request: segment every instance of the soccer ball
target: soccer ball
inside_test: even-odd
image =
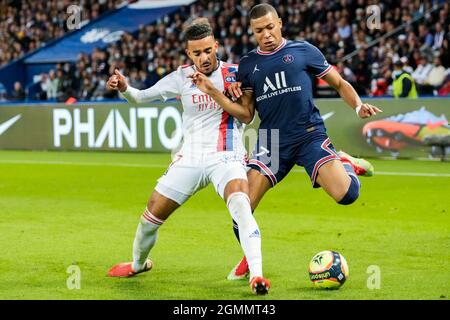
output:
[[[349,275],[349,271],[347,263],[344,257],[338,252],[328,250],[317,253],[312,259],[309,265],[309,276],[315,287],[329,289],[337,289],[344,284]]]

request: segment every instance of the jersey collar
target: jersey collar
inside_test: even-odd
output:
[[[280,50],[286,45],[287,41],[284,37],[282,41],[282,42],[277,48],[272,51],[264,51],[260,50],[260,48],[258,45],[257,52],[258,54],[263,55],[270,55],[274,54]]]

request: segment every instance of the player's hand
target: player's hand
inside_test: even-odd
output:
[[[240,98],[243,94],[241,88],[241,82],[233,82],[235,83],[231,83],[227,89],[227,91],[228,95],[236,100]]]
[[[358,113],[358,116],[361,118],[368,118],[378,113],[383,112],[382,110],[375,106],[365,103],[363,104],[362,104],[360,109]]]
[[[121,74],[119,70],[115,68],[115,74],[111,76],[108,80],[106,84],[106,88],[109,90],[118,90],[122,92],[126,91],[128,85],[125,76]]]
[[[211,94],[216,89],[211,81],[206,75],[198,71],[187,77],[192,78],[192,81],[197,87],[199,89],[203,92],[207,94]]]

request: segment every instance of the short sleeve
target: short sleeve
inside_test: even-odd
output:
[[[240,62],[239,65],[236,81],[237,79],[237,82],[241,82],[241,90],[246,91],[253,91],[253,87],[250,80],[249,64],[242,60],[246,58],[247,57],[243,57]]]
[[[332,66],[328,63],[325,57],[319,49],[313,45],[305,41],[307,48],[307,69],[310,73],[319,78],[325,76],[328,72],[332,70]]]

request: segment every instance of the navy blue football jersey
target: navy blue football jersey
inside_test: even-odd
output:
[[[311,76],[322,77],[332,69],[319,49],[305,41],[291,41],[284,39],[282,44],[272,52],[266,52],[256,49],[250,52],[241,59],[237,76],[237,80],[242,82],[242,90],[252,90],[256,101],[256,109],[261,120],[260,129],[280,129],[280,146],[297,141],[313,127],[323,127],[323,121],[318,110],[313,101],[313,97]]]

